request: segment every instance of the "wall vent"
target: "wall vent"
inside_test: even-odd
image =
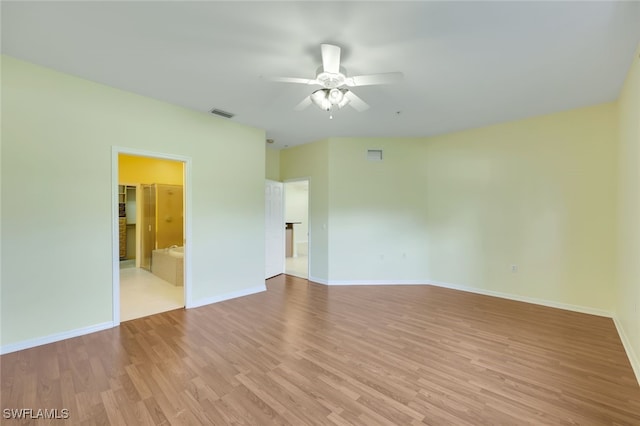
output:
[[[368,152],[366,157],[368,161],[382,161],[383,159],[383,150],[370,149],[366,151]]]
[[[210,110],[210,113],[226,118],[230,118],[234,117],[235,114],[231,113],[218,109],[215,109]]]

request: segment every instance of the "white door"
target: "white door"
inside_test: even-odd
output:
[[[265,190],[266,240],[266,278],[270,278],[277,275],[284,273],[285,252],[284,254],[284,214],[283,191],[283,183],[269,180],[266,180]]]

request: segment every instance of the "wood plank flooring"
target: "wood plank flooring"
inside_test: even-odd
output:
[[[126,322],[117,328],[1,356],[1,408],[67,408],[70,416],[66,421],[0,421],[4,424],[165,425],[289,424],[294,425],[574,425],[640,425],[640,390],[611,319],[428,286],[378,286],[328,287],[283,275],[267,281],[268,292],[186,311],[178,310]]]

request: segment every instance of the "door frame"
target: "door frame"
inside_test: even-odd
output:
[[[184,223],[184,297],[185,309],[192,308],[192,280],[191,276],[192,256],[192,158],[187,156],[150,151],[116,146],[112,146],[112,177],[111,181],[112,197],[112,293],[112,315],[114,327],[120,325],[120,279],[118,203],[118,185],[119,167],[118,154],[124,154],[166,160],[179,161],[184,164],[183,173],[184,195],[183,207]]]
[[[286,223],[286,192],[287,194],[286,185],[288,183],[307,181],[308,183],[307,210],[308,241],[307,244],[307,280],[309,280],[311,276],[312,243],[312,236],[311,203],[311,177],[301,177],[297,178],[294,178],[283,180],[283,199],[285,218]],[[285,263],[285,275],[286,273],[286,255],[283,249],[283,260]],[[285,224],[283,222],[283,229]]]

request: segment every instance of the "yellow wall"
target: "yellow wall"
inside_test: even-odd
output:
[[[112,321],[112,146],[184,156],[192,159],[192,284],[191,304],[203,304],[264,287],[264,180],[265,176],[264,131],[101,85],[4,56],[2,60],[2,149],[1,180],[13,183],[2,187],[1,245],[12,249],[2,251],[1,280],[1,343],[4,348],[72,332],[106,326]]]
[[[298,146],[282,150],[280,158],[281,165],[280,176],[283,181],[296,178],[309,178],[309,241],[313,244],[314,250],[309,259],[310,267],[310,277],[320,282],[326,282],[328,278],[328,224],[329,220],[328,191],[328,139],[317,142]]]
[[[280,181],[280,151],[266,146],[266,153],[265,157],[266,161],[266,179],[268,179],[276,181]]]
[[[620,166],[618,188],[619,199],[618,204],[619,217],[618,226],[619,243],[618,247],[619,257],[618,270],[619,276],[615,312],[622,338],[625,340],[627,351],[640,381],[640,57],[640,44],[634,56],[632,67],[628,73],[618,104],[619,112],[619,162]]]
[[[137,156],[119,154],[119,167],[118,171],[120,184],[151,184],[155,183],[164,184],[183,185],[183,162]]]

